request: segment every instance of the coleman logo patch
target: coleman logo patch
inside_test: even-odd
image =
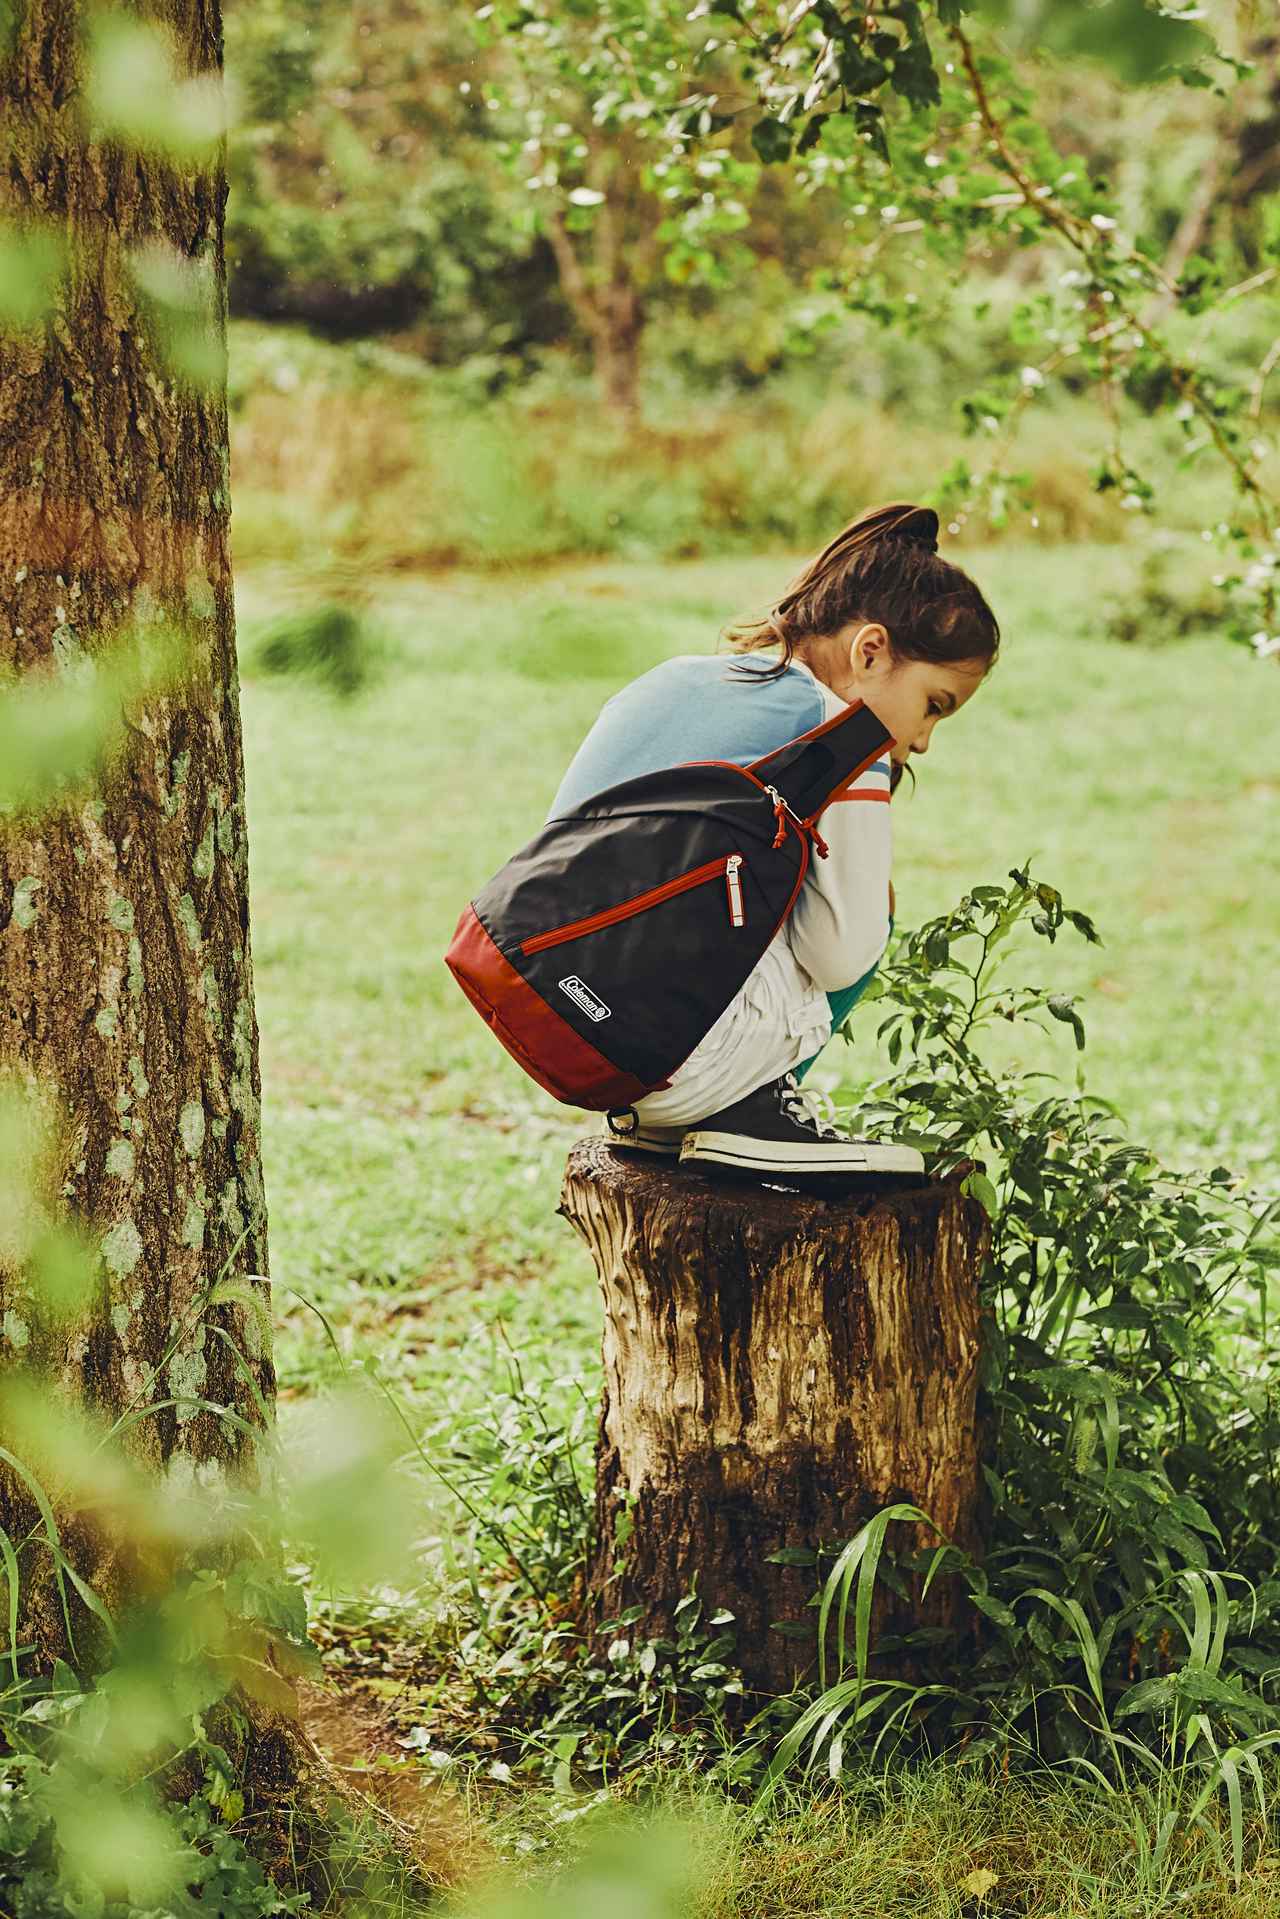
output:
[[[610,1016],[611,1009],[593,993],[577,975],[572,975],[558,981],[559,988],[591,1019],[598,1022]]]

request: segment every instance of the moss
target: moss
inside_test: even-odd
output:
[[[214,852],[214,822],[211,816],[193,857],[192,870],[196,878],[206,881],[211,875],[213,870]]]
[[[216,975],[211,967],[207,967],[202,971],[201,978],[206,1013],[211,1032],[218,1038],[222,1036],[223,1025],[218,986]]]
[[[113,1007],[102,1007],[96,1014],[94,1020],[95,1029],[104,1037],[110,1038],[117,1032],[117,1013]]]
[[[113,1328],[119,1338],[123,1339],[127,1332],[131,1317],[129,1307],[119,1301],[110,1308],[110,1317]]]
[[[17,882],[14,891],[12,915],[14,922],[20,930],[27,930],[34,924],[39,912],[39,906],[35,898],[36,891],[43,886],[43,881],[36,876],[26,876]]]
[[[237,1237],[245,1231],[246,1223],[240,1205],[240,1196],[238,1180],[232,1179],[223,1188],[220,1196],[219,1209],[224,1222]]]
[[[135,1098],[139,1100],[145,1099],[150,1090],[149,1084],[144,1071],[141,1057],[135,1053],[128,1061],[128,1071],[133,1087]]]
[[[130,939],[128,951],[128,976],[127,983],[130,996],[140,999],[144,988],[144,978],[141,943],[136,936]]]
[[[182,1229],[182,1243],[193,1250],[203,1250],[207,1221],[207,1189],[202,1181],[197,1181],[195,1192],[187,1202]]]
[[[175,756],[171,763],[169,777],[169,791],[164,804],[165,813],[171,818],[176,816],[180,806],[190,763],[190,753],[184,750]]]
[[[202,943],[202,936],[193,899],[189,893],[183,893],[178,903],[178,916],[192,953],[198,951]]]
[[[106,1158],[106,1169],[108,1173],[124,1179],[132,1178],[135,1166],[135,1152],[132,1142],[126,1138],[120,1138],[112,1142]]]
[[[30,1336],[30,1330],[26,1322],[11,1309],[7,1309],[0,1324],[0,1330],[8,1341],[16,1348],[21,1349],[27,1346]]]
[[[212,619],[216,611],[216,601],[207,577],[193,572],[186,581],[185,592],[188,610],[198,619]]]
[[[181,1403],[203,1397],[207,1381],[207,1367],[203,1345],[181,1350],[173,1355],[168,1364],[167,1371],[170,1393],[177,1402],[176,1415],[179,1424],[191,1418],[200,1410],[194,1405]]]
[[[256,1125],[258,1102],[254,1092],[252,1068],[253,1061],[254,1013],[251,1000],[243,996],[238,999],[233,1025],[232,1042],[234,1066],[231,1079],[230,1096],[232,1103],[250,1123]]]
[[[134,912],[131,903],[119,895],[112,898],[108,908],[108,918],[110,923],[122,932],[131,933],[134,928]]]
[[[63,623],[55,626],[52,635],[52,648],[59,672],[78,678],[86,673],[92,674],[93,668],[75,631],[69,624]]]
[[[137,1264],[142,1252],[142,1242],[136,1226],[132,1218],[127,1217],[112,1228],[102,1240],[102,1257],[110,1273],[116,1278],[122,1278],[132,1272]]]
[[[204,1145],[206,1118],[203,1105],[198,1101],[191,1101],[183,1106],[179,1120],[179,1129],[184,1148],[190,1158],[197,1159]]]

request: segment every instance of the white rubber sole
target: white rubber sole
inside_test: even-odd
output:
[[[924,1156],[915,1148],[870,1142],[833,1143],[826,1145],[757,1140],[745,1135],[689,1130],[680,1151],[681,1161],[704,1161],[756,1171],[832,1173],[924,1173]]]
[[[674,1158],[679,1157],[685,1133],[681,1130],[670,1134],[642,1128],[633,1134],[624,1137],[615,1134],[605,1126],[596,1136],[611,1146],[625,1150],[634,1150]]]

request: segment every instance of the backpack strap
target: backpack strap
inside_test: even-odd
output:
[[[789,808],[810,829],[835,793],[846,786],[896,741],[875,712],[858,700],[841,713],[748,765],[747,770],[779,792]]]

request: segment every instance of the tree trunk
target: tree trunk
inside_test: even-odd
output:
[[[97,1291],[71,1328],[46,1326],[19,1263],[0,1263],[0,1369],[37,1368],[48,1389],[110,1418],[155,1404],[128,1432],[133,1456],[174,1480],[210,1483],[245,1467],[247,1439],[208,1405],[260,1426],[254,1391],[270,1405],[275,1375],[256,1312],[206,1299],[219,1276],[244,1280],[267,1300],[266,1218],[259,1148],[259,1067],[250,955],[244,786],[229,551],[227,415],[223,380],[198,388],[172,372],[152,332],[156,312],[132,274],[132,250],[164,248],[174,262],[204,262],[213,298],[202,344],[215,363],[224,351],[223,159],[183,163],[88,135],[81,122],[85,16],[66,0],[26,0],[4,75],[7,158],[0,211],[22,224],[45,218],[68,237],[71,267],[47,322],[5,341],[0,378],[0,667],[28,678],[90,676],[117,632],[160,624],[183,633],[186,668],[128,724],[127,745],[97,795],[30,820],[10,819],[0,835],[0,1072],[54,1092],[65,1114],[48,1190],[101,1244]],[[216,76],[222,61],[218,0],[155,0],[146,18],[171,32],[185,73]],[[67,1650],[64,1622],[45,1557],[34,1548],[24,1565],[19,1636],[38,1671]],[[111,1607],[130,1590],[126,1546],[107,1530],[76,1535],[77,1569]],[[16,1540],[29,1535],[34,1515],[26,1486],[0,1474],[0,1522]],[[221,1329],[248,1359],[243,1377]]]
[[[615,281],[605,291],[600,300],[601,318],[595,338],[595,357],[602,398],[607,408],[624,422],[633,423],[638,419],[640,406],[640,355],[643,330],[643,308],[638,292],[626,282]]]
[[[940,1183],[888,1178],[841,1197],[813,1196],[763,1183],[716,1178],[589,1141],[572,1148],[559,1208],[587,1241],[604,1294],[604,1392],[597,1453],[597,1537],[590,1585],[598,1617],[641,1604],[637,1635],[669,1633],[675,1607],[696,1579],[706,1615],[726,1607],[736,1618],[736,1658],[752,1688],[776,1693],[811,1667],[816,1650],[812,1568],[768,1563],[779,1549],[837,1548],[876,1510],[897,1500],[917,1504],[954,1542],[973,1548],[979,1485],[977,1418],[978,1277],[988,1244],[987,1215],[953,1178]],[[955,1594],[940,1585],[909,1611],[918,1624],[951,1618]],[[800,1638],[771,1630],[776,1622],[800,1628]]]
[[[591,342],[594,371],[604,406],[625,424],[633,424],[639,417],[641,349],[644,327],[644,303],[619,247],[614,212],[606,203],[599,215],[599,250],[601,257],[589,272],[579,257],[559,209],[550,215],[547,230],[566,301]]]

